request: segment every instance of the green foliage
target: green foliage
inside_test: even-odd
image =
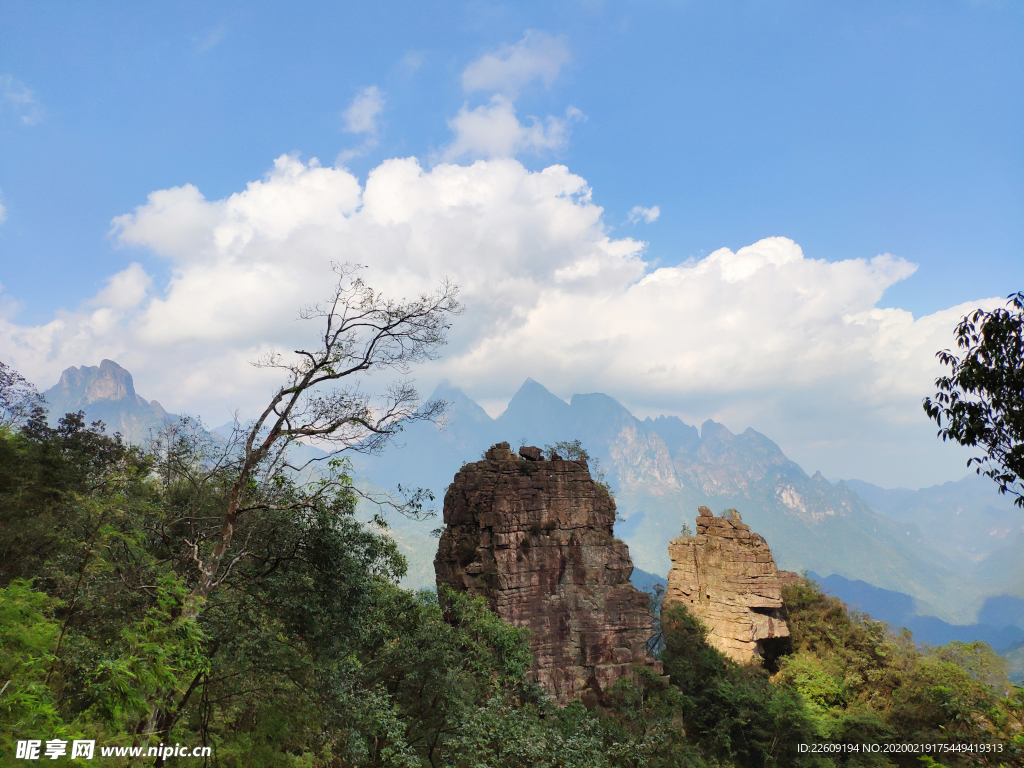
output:
[[[450,741],[453,768],[475,768],[480,765],[498,768],[518,768],[522,766],[536,766],[540,768],[603,768],[611,764],[602,749],[603,741],[598,720],[577,703],[559,712],[549,712],[532,705],[521,706],[506,697],[494,696],[482,707],[467,711],[467,717],[459,723]]]
[[[1009,723],[1020,716],[1020,706],[1000,697],[1013,690],[1005,674],[1005,663],[984,643],[954,643],[935,649],[916,647],[907,631],[897,637],[888,632],[885,625],[860,614],[848,612],[838,599],[822,593],[813,583],[805,580],[785,588],[784,595],[794,653],[782,659],[773,681],[779,688],[789,690],[800,696],[817,740],[853,745],[895,743],[972,743],[1002,741],[1011,750],[1003,755],[1006,765],[1018,765],[1022,754],[1018,745],[1014,752]],[[894,757],[897,764],[918,765],[912,758]]]
[[[450,591],[412,593],[396,586],[407,566],[393,539],[355,520],[355,498],[344,464],[305,486],[270,460],[253,472],[239,503],[232,555],[200,611],[186,612],[206,551],[238,475],[238,462],[192,423],[171,430],[145,454],[72,414],[51,429],[38,417],[0,435],[0,684],[0,726],[17,738],[93,738],[105,745],[204,744],[213,748],[212,765],[227,766],[565,767],[786,766],[829,765],[797,750],[801,742],[897,739],[1000,739],[1021,754],[1024,694],[1008,684],[1001,661],[980,643],[921,650],[803,583],[786,592],[795,649],[772,679],[765,670],[733,664],[707,644],[706,629],[680,607],[664,612],[661,654],[671,685],[647,669],[605,691],[598,708],[556,707],[531,680],[527,633],[500,620],[481,599]],[[0,746],[0,766],[15,762],[6,743]]]
[[[939,436],[966,446],[984,448],[984,455],[972,457],[967,464],[997,482],[1001,493],[1013,493],[1017,506],[1024,506],[1024,292],[1008,296],[1007,308],[986,312],[979,309],[962,319],[955,331],[957,346],[964,356],[958,357],[948,350],[936,354],[941,363],[951,368],[950,374],[936,379],[937,394],[924,400],[924,411],[939,424]]]
[[[499,700],[521,711],[533,731],[548,733],[539,692],[524,676],[531,659],[524,632],[499,620],[480,599],[447,592],[414,594],[396,587],[407,567],[393,540],[356,521],[350,479],[342,473],[302,487],[282,471],[257,472],[246,486],[236,527],[237,554],[199,613],[184,612],[201,565],[201,541],[219,521],[238,468],[194,423],[171,429],[146,456],[72,414],[52,430],[39,420],[0,438],[0,544],[4,555],[0,577],[1,684],[10,681],[0,700],[3,726],[22,738],[45,738],[81,732],[106,744],[186,743],[211,745],[217,765],[338,765],[421,766],[459,763],[469,724],[485,717]],[[548,747],[553,756],[565,745],[556,739]]]
[[[797,744],[813,742],[814,731],[800,700],[790,689],[773,686],[766,672],[755,667],[742,667],[729,660],[707,642],[707,629],[682,606],[674,605],[666,611],[662,619],[665,648],[662,655],[666,671],[681,693],[681,715],[687,731],[708,758],[740,766],[813,765],[805,756],[797,752]]]
[[[589,461],[591,458],[589,453],[583,446],[579,439],[575,439],[571,441],[557,441],[553,444],[545,445],[544,452],[550,456],[555,453],[567,460],[574,461]]]
[[[929,656],[936,661],[950,664],[962,670],[974,681],[981,683],[988,689],[1001,696],[1009,695],[1013,690],[1008,674],[1008,662],[985,643],[978,641],[967,643],[955,641],[930,651]]]
[[[53,653],[60,628],[52,617],[56,601],[42,593],[32,590],[30,581],[16,580],[4,588],[0,588],[0,688],[4,689],[0,699],[0,729],[9,733],[29,729],[62,730],[63,724],[57,712],[51,689],[47,684],[48,673],[55,659]]]

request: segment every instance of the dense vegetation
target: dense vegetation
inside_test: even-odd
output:
[[[814,584],[804,581],[783,590],[795,652],[781,659],[779,672],[771,678],[778,688],[799,694],[804,714],[818,739],[840,744],[885,743],[987,743],[1003,745],[999,760],[989,756],[963,758],[964,763],[982,765],[1020,765],[1024,754],[1024,689],[1015,688],[1006,677],[1006,662],[983,643],[953,643],[937,648],[916,647],[908,630],[894,636],[883,623],[849,612],[838,599],[821,593]],[[871,765],[870,760],[850,763]],[[921,764],[910,759],[901,764]]]
[[[396,586],[406,565],[390,538],[354,520],[355,497],[340,464],[332,477],[303,486],[284,471],[255,472],[246,488],[235,538],[244,544],[197,615],[182,613],[185,596],[197,577],[196,539],[219,519],[237,475],[237,463],[195,425],[178,425],[144,452],[69,414],[53,429],[37,407],[19,428],[0,427],[0,688],[0,729],[17,739],[90,738],[101,744],[211,745],[210,764],[224,766],[711,766],[922,765],[916,758],[858,753],[828,757],[800,751],[799,744],[996,742],[1003,744],[1001,764],[1021,765],[1023,693],[1008,684],[1000,659],[979,643],[924,650],[803,582],[785,593],[794,647],[774,672],[734,665],[707,644],[703,627],[679,607],[665,613],[662,656],[671,685],[648,673],[634,684],[619,683],[602,709],[554,708],[526,678],[530,658],[523,632],[500,621],[481,602],[456,594],[411,593]],[[18,765],[11,741],[0,742],[0,765]],[[972,757],[935,756],[942,764],[972,764]],[[199,764],[195,758],[168,758],[168,764]],[[973,763],[997,764],[988,756]]]

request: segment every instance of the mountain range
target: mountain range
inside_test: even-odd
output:
[[[402,436],[401,444],[380,456],[356,461],[359,473],[384,488],[403,483],[433,488],[440,495],[457,469],[496,441],[541,445],[578,438],[603,467],[616,496],[620,517],[616,533],[628,543],[636,566],[655,575],[668,573],[667,543],[687,523],[692,526],[698,505],[739,509],[751,526],[767,538],[781,567],[860,581],[912,596],[917,612],[960,624],[972,621],[987,590],[969,571],[1004,542],[995,536],[965,536],[961,552],[951,545],[935,543],[936,515],[948,515],[952,498],[966,520],[979,513],[1005,538],[1005,528],[1021,524],[1009,502],[973,478],[954,485],[947,498],[925,499],[936,492],[888,491],[864,483],[854,484],[888,500],[884,513],[875,509],[846,481],[831,482],[818,473],[810,476],[767,437],[749,428],[738,435],[712,420],[697,428],[671,416],[639,420],[613,398],[603,394],[577,394],[567,403],[533,380],[527,380],[495,420],[460,390],[442,384],[432,396],[451,403],[445,428],[423,423],[412,425]]]
[[[615,533],[629,545],[639,581],[654,582],[668,573],[667,543],[688,523],[692,528],[698,505],[738,509],[752,528],[765,536],[781,569],[812,572],[827,589],[851,604],[894,625],[911,627],[920,639],[935,643],[974,637],[1007,646],[1024,642],[1024,516],[985,479],[973,476],[924,490],[886,489],[858,480],[828,480],[819,473],[810,476],[767,437],[749,428],[738,435],[710,419],[697,428],[671,415],[639,420],[613,398],[601,393],[576,394],[567,402],[528,378],[497,419],[457,388],[445,382],[430,397],[449,402],[445,426],[422,422],[411,424],[392,447],[377,457],[355,456],[357,483],[384,490],[399,485],[431,488],[440,500],[456,471],[497,441],[538,446],[578,439],[603,470],[615,496],[619,514]],[[80,409],[137,441],[171,414],[136,394],[129,372],[107,359],[98,367],[68,368],[57,385],[45,393],[54,413]],[[430,533],[439,520],[411,521],[400,518],[391,521],[391,532],[410,562],[407,587],[432,587],[436,540]]]

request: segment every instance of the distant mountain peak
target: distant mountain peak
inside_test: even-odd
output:
[[[564,404],[566,403],[548,390],[548,389],[538,382],[530,377],[527,377],[517,392],[513,399],[522,395],[527,396],[542,397],[546,397],[558,400]]]
[[[642,424],[662,438],[668,448],[674,455],[680,451],[687,453],[697,450],[700,446],[700,436],[696,427],[686,424],[678,416],[670,416],[660,415],[655,418],[647,417]]]
[[[506,420],[524,412],[529,412],[543,418],[557,414],[562,415],[569,412],[570,408],[569,404],[549,391],[543,385],[528,377],[510,401],[504,413],[498,417],[498,421]]]
[[[586,394],[574,394],[570,401],[571,407],[583,409],[590,413],[599,412],[603,415],[608,416],[633,418],[632,414],[617,399],[602,393],[588,393]]]
[[[139,442],[148,437],[151,430],[176,417],[167,413],[157,401],[147,401],[137,394],[131,373],[114,361],[104,358],[98,366],[69,367],[63,371],[57,384],[43,393],[50,408],[50,421],[56,421],[67,413],[83,411],[87,422],[102,421],[112,431],[120,432],[130,442]]]
[[[445,421],[450,421],[454,418],[467,415],[476,421],[482,421],[491,422],[491,418],[481,406],[463,392],[463,390],[455,386],[449,380],[445,379],[438,383],[428,401],[444,400],[448,405],[445,417]]]
[[[65,398],[73,399],[83,405],[105,400],[117,400],[133,399],[137,397],[132,376],[128,371],[112,360],[103,359],[99,366],[70,367],[63,371],[57,385],[46,392],[51,393],[58,389]]]
[[[724,441],[736,437],[729,429],[722,424],[708,418],[700,427],[700,435],[701,441],[705,442],[710,439]]]

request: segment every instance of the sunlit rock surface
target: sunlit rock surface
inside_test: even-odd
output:
[[[668,545],[672,566],[668,577],[663,609],[681,603],[708,627],[710,643],[737,662],[748,663],[757,658],[771,659],[778,655],[790,633],[782,615],[782,579],[764,537],[750,531],[736,510],[728,510],[725,516],[716,518],[707,507],[699,507],[695,535],[676,538]]]

